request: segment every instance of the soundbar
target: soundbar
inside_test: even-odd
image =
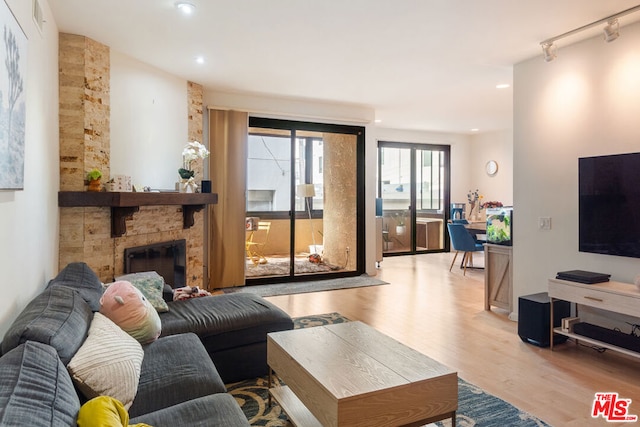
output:
[[[573,333],[580,335],[633,351],[640,352],[640,338],[620,331],[609,329],[596,325],[591,324],[584,322],[573,324]]]

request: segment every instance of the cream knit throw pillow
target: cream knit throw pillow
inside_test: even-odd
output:
[[[101,395],[110,396],[122,402],[127,409],[131,406],[137,391],[144,353],[141,344],[108,318],[96,311],[90,327],[87,338],[81,347],[71,360],[67,367],[74,382],[88,400]]]

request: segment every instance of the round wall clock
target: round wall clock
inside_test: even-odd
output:
[[[487,175],[492,177],[496,175],[498,171],[498,165],[496,161],[495,160],[491,160],[486,163],[485,169],[487,174]]]

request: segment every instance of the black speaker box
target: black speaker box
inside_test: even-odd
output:
[[[518,334],[523,341],[535,345],[542,347],[548,347],[550,344],[550,299],[547,293],[546,292],[519,297],[518,326]],[[554,327],[561,327],[561,318],[570,317],[570,303],[566,301],[554,300]],[[566,341],[568,337],[556,334],[554,337],[554,345]]]

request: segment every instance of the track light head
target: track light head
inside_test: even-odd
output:
[[[541,45],[544,57],[545,62],[550,62],[554,60],[557,56],[556,51],[557,51],[556,46],[552,43],[554,42],[542,42]]]
[[[617,18],[613,18],[607,22],[607,24],[604,28],[604,40],[607,42],[611,42],[615,40],[619,37],[619,23]]]

